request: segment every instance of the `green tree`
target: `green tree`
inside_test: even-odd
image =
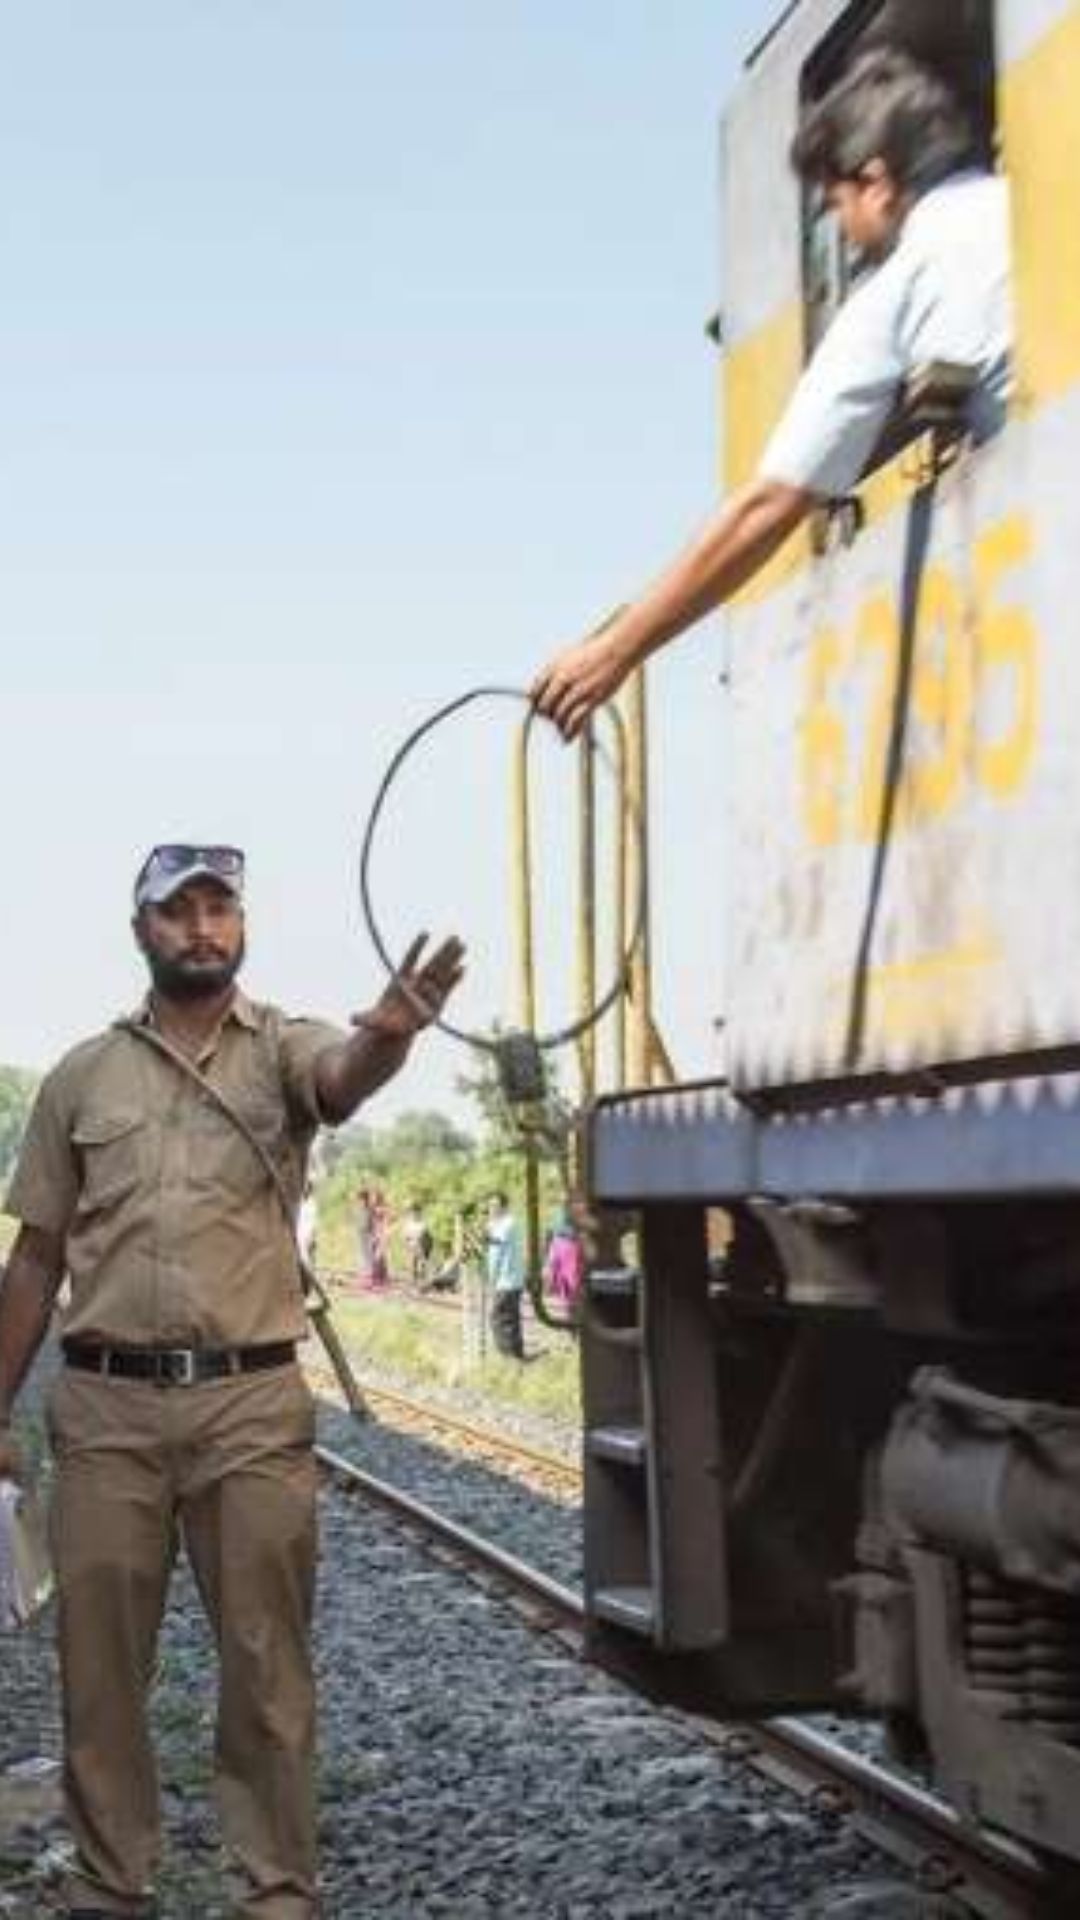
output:
[[[23,1070],[8,1066],[0,1066],[0,1178],[6,1179],[12,1168],[32,1102],[37,1083],[36,1076]]]
[[[389,1166],[446,1156],[469,1154],[474,1148],[473,1139],[446,1116],[436,1111],[423,1110],[403,1113],[397,1116],[383,1136],[384,1150]]]

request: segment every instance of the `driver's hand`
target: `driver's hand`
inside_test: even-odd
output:
[[[609,632],[602,630],[596,635],[556,655],[541,672],[531,687],[531,699],[537,711],[552,721],[567,742],[576,738],[594,711],[614,696],[634,665],[613,642]]]

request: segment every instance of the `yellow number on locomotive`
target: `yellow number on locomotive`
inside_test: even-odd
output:
[[[943,565],[930,565],[921,584],[918,635],[904,724],[904,760],[895,816],[897,830],[911,829],[944,817],[972,785],[995,799],[1007,799],[1021,790],[1034,758],[1038,719],[1038,636],[1026,609],[1001,597],[1006,577],[1028,560],[1033,542],[1027,518],[1014,513],[974,542],[970,588]],[[893,599],[880,593],[863,602],[849,631],[826,626],[813,638],[808,657],[807,698],[800,729],[802,818],[808,838],[816,848],[873,841],[880,829],[888,759],[895,726],[901,631]]]

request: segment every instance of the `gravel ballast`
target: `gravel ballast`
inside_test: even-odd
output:
[[[458,1453],[376,1421],[360,1425],[336,1408],[323,1406],[319,1416],[319,1439],[325,1446],[379,1478],[404,1488],[440,1513],[492,1541],[566,1586],[580,1588],[582,1581],[582,1533],[580,1504],[542,1493]]]
[[[872,1898],[875,1920],[926,1920],[946,1909],[903,1890],[847,1824],[796,1802],[700,1742],[676,1716],[653,1709],[604,1675],[581,1667],[555,1641],[535,1634],[502,1603],[433,1559],[382,1514],[328,1490],[322,1498],[323,1549],[316,1641],[321,1707],[320,1796],[325,1920],[435,1920],[647,1920],[701,1915],[706,1920],[818,1920],[845,1900]],[[208,1791],[214,1715],[214,1659],[190,1581],[181,1575],[174,1585],[163,1641],[155,1717],[169,1846],[160,1886],[162,1920],[225,1920],[230,1911]],[[54,1666],[46,1623],[0,1646],[0,1914],[40,1920],[58,1913],[62,1839],[52,1776],[25,1763],[56,1762],[60,1738]],[[535,1561],[546,1529],[545,1569],[573,1584],[579,1575],[577,1513],[508,1482],[503,1506],[491,1470],[434,1458],[439,1449],[324,1413],[325,1441]]]

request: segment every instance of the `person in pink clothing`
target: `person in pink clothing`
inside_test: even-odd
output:
[[[552,1297],[569,1311],[575,1307],[580,1296],[584,1274],[584,1247],[575,1217],[576,1205],[572,1200],[559,1216],[549,1238],[544,1270],[546,1289]]]

